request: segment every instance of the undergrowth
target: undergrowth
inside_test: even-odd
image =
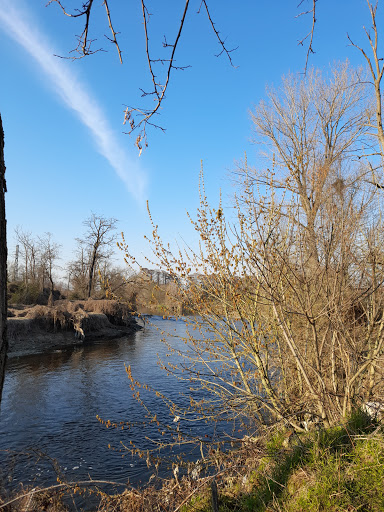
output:
[[[237,477],[232,480],[230,484],[224,480],[219,488],[220,512],[290,512],[353,511],[378,512],[384,510],[384,433],[380,425],[360,411],[353,414],[345,425],[309,433],[300,436],[289,432],[279,432],[269,438],[264,447],[264,455],[256,460],[244,460],[244,466],[237,469]],[[201,507],[195,502],[182,508],[183,512],[208,512],[212,510],[208,499]]]
[[[384,432],[382,426],[358,410],[344,425],[325,430],[319,430],[299,435],[291,431],[277,431],[267,437],[253,438],[245,437],[239,447],[229,453],[223,453],[220,464],[216,463],[216,473],[194,480],[186,476],[179,479],[168,479],[142,489],[127,489],[124,493],[111,496],[99,490],[92,490],[92,495],[99,494],[100,501],[94,512],[127,512],[148,511],[212,512],[211,491],[213,479],[217,484],[220,512],[314,512],[327,511],[334,512],[349,511],[378,512],[384,510]],[[60,512],[66,509],[57,494],[51,499],[47,490],[41,490],[39,497],[29,499],[28,492],[24,492],[22,500],[8,505],[0,499],[0,510],[14,512],[27,501],[29,511],[38,511],[42,501],[50,504],[45,510]],[[68,503],[68,497],[74,492],[81,492],[86,500],[87,491],[77,484],[76,489],[70,486],[60,490],[60,497]]]

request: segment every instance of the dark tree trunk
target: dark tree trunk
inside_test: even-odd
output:
[[[4,145],[4,133],[0,114],[0,403],[4,379],[6,358],[8,346],[7,337],[7,249],[6,231],[5,198],[6,187],[5,174]]]

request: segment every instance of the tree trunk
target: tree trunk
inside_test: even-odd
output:
[[[89,277],[88,290],[87,297],[90,298],[91,296],[93,282],[95,263],[96,265],[97,253],[97,248],[95,247],[94,246],[93,251],[89,272]]]
[[[0,403],[4,379],[6,358],[8,346],[7,337],[7,249],[6,231],[5,198],[6,187],[5,174],[4,145],[4,135],[1,116],[0,114]]]

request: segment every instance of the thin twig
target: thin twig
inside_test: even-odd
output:
[[[202,4],[203,4],[206,10],[209,21],[222,49],[216,56],[218,57],[224,53],[226,54],[228,58],[231,65],[231,66],[235,67],[232,60],[230,53],[231,53],[239,48],[238,47],[228,50],[226,46],[225,45],[225,41],[221,39],[219,32],[216,28],[212,18],[210,14],[206,0],[202,0]]]
[[[115,45],[118,52],[119,58],[121,64],[123,63],[121,51],[118,43],[116,37],[117,33],[115,31],[113,27],[109,8],[107,0],[104,0],[104,4],[106,9],[106,13],[108,21],[109,26],[112,34],[112,39],[108,38]]]
[[[307,49],[306,60],[304,70],[304,74],[308,73],[307,72],[310,54],[314,54],[313,46],[313,42],[316,22],[316,4],[317,0],[312,0],[312,9],[308,10],[309,11],[302,12],[296,16],[296,18],[312,13],[312,26],[310,32],[302,39],[297,43],[303,47],[305,41],[310,38],[309,44]],[[302,4],[304,0],[301,0],[298,7]]]

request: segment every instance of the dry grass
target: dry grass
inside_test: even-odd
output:
[[[75,313],[74,317],[79,320],[79,324],[84,331],[85,332],[97,332],[106,329],[111,328],[111,324],[106,315],[100,313],[84,312],[81,316],[77,313]]]
[[[141,489],[130,488],[120,493],[112,495],[106,494],[100,487],[100,483],[109,483],[105,482],[91,481],[68,484],[60,484],[45,488],[22,489],[15,496],[8,500],[0,500],[0,510],[6,512],[67,512],[68,508],[64,505],[64,501],[68,503],[76,499],[76,495],[82,495],[82,501],[87,502],[87,497],[92,496],[92,501],[95,505],[94,512],[162,512],[166,510],[177,512],[183,510],[185,505],[198,493],[200,503],[203,495],[209,498],[209,484],[213,478],[206,478],[196,481],[184,477],[180,481],[173,479],[165,480]]]
[[[60,492],[41,489],[26,489],[24,488],[19,491],[18,495],[11,499],[5,501],[0,498],[0,508],[1,512],[68,512],[68,508],[63,504],[63,494]]]
[[[10,339],[15,339],[32,331],[41,330],[48,332],[69,331],[73,330],[73,315],[66,310],[63,306],[52,306],[33,306],[33,307],[21,310],[12,311],[15,315],[12,317],[8,317],[8,335]]]
[[[106,329],[111,328],[111,323],[115,326],[128,326],[134,321],[130,310],[127,305],[114,300],[96,300],[90,299],[86,301],[72,301],[64,300],[56,301],[54,306],[45,306],[37,305],[30,307],[22,306],[15,308],[10,308],[8,319],[8,334],[10,339],[16,339],[21,336],[25,335],[34,331],[54,332],[65,331],[74,331],[86,333],[92,332],[94,333]]]
[[[26,314],[25,318],[32,320],[42,328],[48,330],[69,330],[72,325],[72,316],[70,312],[68,312],[66,308],[62,306],[34,306]]]
[[[132,321],[132,312],[128,305],[120,302],[116,300],[102,300],[88,299],[84,304],[85,311],[90,312],[103,314],[107,317],[109,321],[115,325],[119,325],[124,326],[130,324]]]
[[[81,300],[58,300],[56,301],[55,302],[55,307],[61,307],[65,308],[68,312],[73,313],[74,313],[80,310],[84,310],[84,307],[85,301]]]

